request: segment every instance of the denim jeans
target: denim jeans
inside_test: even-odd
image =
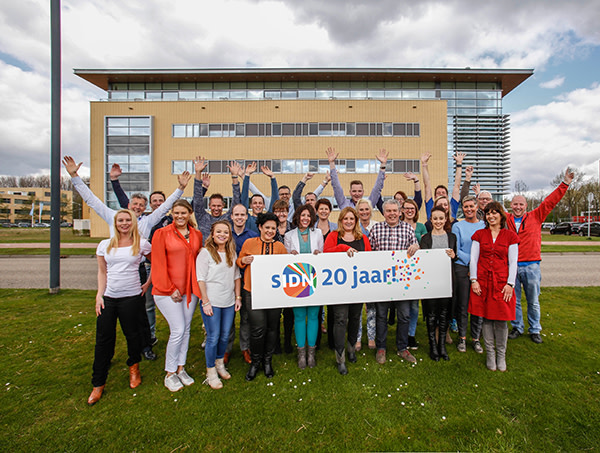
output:
[[[398,351],[406,350],[408,346],[408,336],[410,313],[410,300],[402,300],[404,301],[380,302],[376,302],[376,345],[377,349],[386,349],[386,345],[388,328],[388,314],[390,307],[395,307],[397,311],[396,340],[396,344]]]
[[[152,282],[145,293],[145,304],[146,314],[148,319],[150,331],[151,338],[156,338],[156,308],[153,295],[152,294],[153,284],[152,286]],[[149,263],[144,263],[146,270],[147,274],[150,274],[151,267]]]
[[[215,366],[215,358],[223,358],[226,350],[235,315],[235,310],[234,305],[226,308],[212,307],[213,311],[213,316],[207,316],[201,307],[203,321],[206,329],[206,335],[205,356],[207,369]]]
[[[542,329],[540,322],[541,314],[539,299],[541,280],[541,272],[540,263],[536,262],[523,266],[518,266],[515,288],[516,298],[516,315],[515,320],[511,322],[512,327],[516,329],[521,333],[524,333],[524,325],[521,301],[522,292],[521,285],[522,285],[527,301],[527,315],[529,327],[528,332],[531,334],[539,334]]]
[[[410,303],[410,312],[409,331],[408,335],[414,338],[416,331],[419,314],[419,300],[411,300]]]

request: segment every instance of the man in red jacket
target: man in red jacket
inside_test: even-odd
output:
[[[519,245],[518,268],[515,290],[516,296],[516,318],[512,323],[512,329],[509,335],[509,339],[515,339],[524,333],[524,324],[521,303],[522,285],[527,301],[527,315],[529,327],[528,331],[533,342],[539,344],[543,342],[540,333],[541,329],[539,297],[541,281],[540,263],[541,259],[541,226],[548,215],[563,197],[574,177],[574,173],[567,168],[563,181],[552,193],[548,195],[536,209],[527,212],[527,200],[521,195],[515,196],[511,203],[512,214],[507,214],[507,227],[518,234],[520,241]]]

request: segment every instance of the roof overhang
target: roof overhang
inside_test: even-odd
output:
[[[270,82],[303,81],[400,81],[457,82],[500,82],[504,97],[533,74],[533,69],[493,69],[409,68],[403,69],[393,68],[233,68],[231,69],[73,69],[76,75],[104,90],[108,90],[109,84],[119,82],[241,82],[266,81]]]

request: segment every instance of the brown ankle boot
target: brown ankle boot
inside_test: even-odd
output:
[[[94,387],[87,401],[87,404],[91,406],[98,402],[102,396],[103,392],[105,386],[103,385],[98,387]]]
[[[137,363],[129,367],[130,379],[130,383],[129,381],[130,388],[134,389],[135,388],[141,384],[141,377],[139,369],[139,364]]]

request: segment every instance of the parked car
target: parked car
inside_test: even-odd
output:
[[[550,230],[550,234],[562,234],[566,235],[577,234],[579,231],[579,224],[575,222],[562,222],[553,226]]]
[[[72,223],[68,222],[64,221],[66,222],[61,222],[60,227],[71,227],[73,226]]]
[[[27,228],[31,227],[31,223],[25,222],[21,222],[20,224],[19,222],[17,226],[20,228]]]
[[[544,222],[546,223],[542,223],[542,229],[546,229],[547,230],[551,229],[554,224],[551,222]]]
[[[49,228],[50,226],[50,224],[46,223],[36,223],[32,226],[34,226],[34,228]]]
[[[587,222],[582,224],[579,226],[579,230],[578,232],[579,236],[584,237],[588,236],[588,224],[589,226],[589,232],[590,236],[600,236],[600,222],[595,222],[587,223]]]

